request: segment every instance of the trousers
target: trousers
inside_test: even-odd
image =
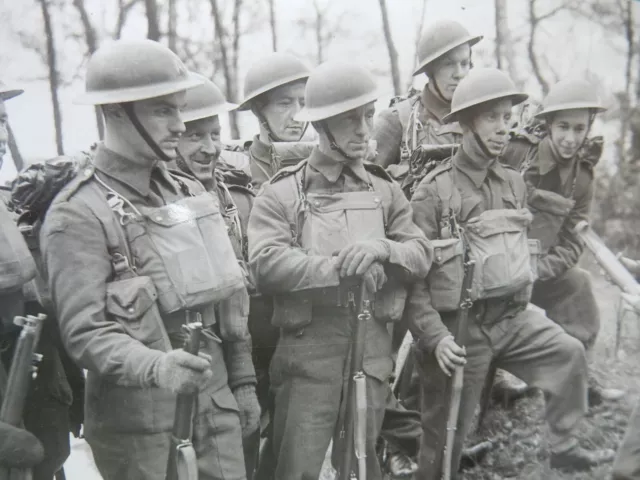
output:
[[[348,309],[327,308],[314,310],[312,321],[303,332],[282,332],[271,366],[271,383],[275,400],[275,410],[273,435],[274,447],[273,451],[277,461],[275,477],[279,480],[315,480],[319,477],[327,449],[332,439],[334,443],[332,462],[336,468],[345,448],[340,433],[345,410],[352,328],[352,316]],[[384,412],[391,393],[388,381],[391,371],[391,339],[385,326],[371,319],[367,324],[367,347],[374,346],[365,353],[365,363],[367,406],[367,478],[371,480],[382,480],[382,474],[377,458],[375,448],[384,417]]]
[[[640,478],[640,400],[636,406],[632,415],[624,438],[619,450],[613,467],[612,480],[635,480]]]
[[[457,471],[465,438],[470,428],[475,409],[479,402],[490,364],[494,362],[499,367],[526,381],[529,385],[540,388],[545,394],[546,402],[545,418],[549,427],[551,448],[560,449],[572,440],[572,430],[587,411],[587,363],[584,346],[555,323],[536,311],[527,310],[508,301],[498,299],[478,302],[470,310],[466,347],[467,363],[464,368],[464,381],[456,435],[453,450],[453,471]],[[421,370],[423,439],[419,456],[419,469],[417,477],[425,480],[441,478],[441,453],[444,447],[447,410],[444,399],[448,379],[440,369],[434,355],[421,352],[418,365]],[[443,315],[443,320],[453,332],[454,315]]]

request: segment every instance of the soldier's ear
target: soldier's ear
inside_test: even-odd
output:
[[[100,106],[106,121],[107,119],[115,119],[119,120],[125,117],[125,113],[122,105],[118,104],[108,104]]]

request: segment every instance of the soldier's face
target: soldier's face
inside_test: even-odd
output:
[[[294,117],[304,106],[304,99],[305,81],[301,81],[276,88],[267,93],[266,102],[261,109],[261,112],[269,126],[272,132],[277,138],[287,142],[295,142],[299,141],[303,134],[304,128],[304,122],[294,121]]]
[[[430,74],[431,81],[434,81],[443,97],[450,102],[459,83],[468,73],[471,67],[471,49],[467,43],[454,49],[446,55],[435,61]]]
[[[327,127],[333,136],[337,145],[351,157],[360,158],[364,159],[367,153],[369,140],[373,130],[373,120],[375,113],[374,101],[364,106],[351,110],[339,115],[330,118],[326,120]]]
[[[140,122],[151,138],[169,158],[175,158],[180,138],[185,131],[185,126],[181,116],[181,109],[185,107],[186,99],[185,91],[141,101],[134,102],[134,110]],[[140,135],[131,127],[131,135],[129,139],[139,154],[149,158],[156,158],[155,154]]]
[[[553,115],[550,125],[550,133],[552,144],[554,149],[561,158],[568,160],[574,157],[585,140],[589,130],[589,125],[590,115],[588,109],[575,109],[571,110],[561,111]]]
[[[214,116],[186,123],[186,130],[180,139],[178,149],[194,176],[201,182],[206,183],[213,179],[213,173],[222,147],[220,139],[221,128],[218,116]]]
[[[7,150],[8,138],[8,117],[5,104],[3,100],[0,100],[0,169],[2,166],[3,158]]]
[[[471,125],[473,129],[492,156],[498,156],[502,151],[508,140],[508,134],[512,116],[512,100],[500,100],[493,102],[487,103],[486,107],[483,106],[471,119]]]

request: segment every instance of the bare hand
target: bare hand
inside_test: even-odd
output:
[[[447,376],[451,376],[457,366],[464,366],[466,363],[466,350],[463,348],[457,345],[452,336],[447,336],[439,342],[435,350],[435,355],[439,365],[442,370]]]

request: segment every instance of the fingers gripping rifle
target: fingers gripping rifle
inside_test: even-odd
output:
[[[12,361],[10,370],[3,393],[2,402],[0,409],[0,420],[15,427],[21,427],[25,400],[31,378],[35,378],[37,374],[37,367],[32,363],[41,361],[42,356],[35,352],[46,315],[41,314],[37,316],[15,317],[14,324],[23,327],[18,338]],[[32,478],[30,470],[22,469],[10,469],[0,468],[0,480],[28,480]]]
[[[341,433],[345,440],[342,463],[339,470],[338,479],[343,480],[354,478],[361,480],[366,480],[366,451],[367,421],[366,379],[363,369],[367,321],[371,319],[370,303],[364,282],[362,282],[356,311],[356,301],[353,292],[349,292],[349,304],[356,315],[352,337],[351,354],[351,359],[347,392],[346,412]],[[353,473],[352,462],[354,454],[357,459],[357,475]]]
[[[198,480],[197,458],[191,441],[192,431],[192,419],[197,393],[177,394],[176,408],[172,432],[166,480]],[[190,322],[188,311],[187,322],[183,327],[186,335],[184,350],[193,355],[198,355],[202,336],[202,325],[201,321]]]
[[[446,436],[444,449],[442,453],[442,480],[450,480],[453,471],[457,471],[457,465],[452,465],[454,445],[462,393],[464,368],[463,366],[456,366],[454,371],[447,385],[448,412],[446,426]],[[471,296],[472,283],[475,267],[475,261],[467,259],[464,268],[464,275],[460,298],[460,302],[456,317],[456,324],[454,338],[457,345],[463,347],[466,342],[468,315],[472,305]]]

